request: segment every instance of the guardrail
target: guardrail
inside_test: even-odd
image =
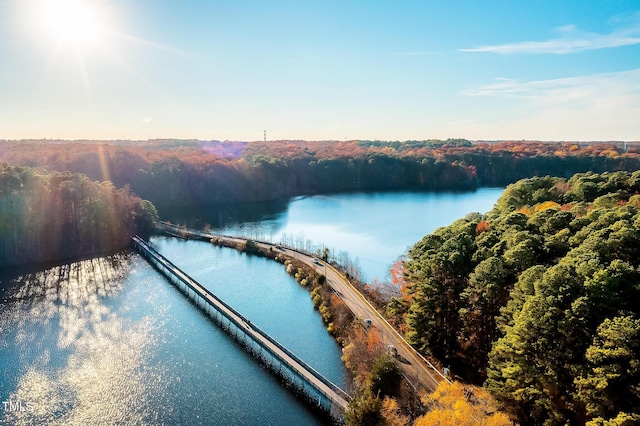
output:
[[[446,376],[404,339],[404,338],[378,311],[350,281],[345,277],[343,273],[330,264],[324,263],[341,277],[359,296],[359,297],[370,309],[376,313],[378,319],[385,323],[398,339],[402,342],[405,347],[422,361],[440,377],[449,383],[452,381]],[[209,234],[196,230],[171,224],[167,222],[159,222],[163,226],[181,232],[197,236],[201,238],[209,239],[218,237],[242,240],[248,240],[244,237]],[[283,245],[281,245],[287,249],[310,257],[310,253]],[[257,243],[270,245],[273,246],[273,243],[255,240],[252,240]]]
[[[225,302],[208,289],[204,287],[139,237],[135,235],[132,239],[137,246],[149,254],[158,262],[162,264],[176,277],[193,291],[198,294],[223,316],[233,323],[241,330],[245,326],[250,328],[292,359],[309,374],[329,388],[339,396],[348,402],[351,398],[345,391],[326,378],[320,373],[285,347],[271,336],[250,321],[230,305]],[[253,340],[267,350],[280,361],[296,372],[300,372],[298,368],[257,340]],[[235,319],[215,305],[219,304],[241,320],[245,324],[241,324]],[[313,383],[308,380],[306,380],[310,385],[330,399],[334,400],[333,396],[325,394],[322,390],[315,387]],[[204,293],[216,302],[211,304],[206,297],[202,297]],[[250,334],[243,333],[250,337]],[[337,400],[333,402],[341,402]]]
[[[366,303],[371,310],[375,312],[378,319],[384,322],[393,332],[396,336],[405,346],[408,349],[417,356],[428,366],[434,371],[443,379],[450,383],[452,382],[431,363],[408,343],[399,333],[378,311],[346,277],[339,271],[331,265],[327,265],[335,272],[359,295],[360,299]]]

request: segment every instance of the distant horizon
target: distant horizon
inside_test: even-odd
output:
[[[305,142],[309,143],[320,142],[330,143],[371,141],[404,143],[414,141],[446,141],[450,139],[455,140],[467,140],[472,143],[500,143],[513,142],[536,143],[570,143],[585,144],[610,143],[614,144],[618,143],[639,144],[640,140],[551,140],[529,139],[494,139],[490,140],[482,139],[454,138],[436,139],[437,138],[419,139],[408,139],[404,140],[392,139],[349,139],[343,140],[327,139],[323,140],[301,139],[247,140],[195,139],[197,138],[161,138],[139,139],[92,139],[86,138],[72,139],[48,138],[0,139],[0,142],[74,142],[78,143],[85,142],[89,143],[96,142],[100,143],[119,142],[154,142],[171,141],[192,142],[196,143],[203,142],[234,143],[266,143],[289,142]]]

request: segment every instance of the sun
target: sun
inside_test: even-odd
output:
[[[60,45],[77,48],[84,47],[93,44],[98,43],[104,29],[102,25],[100,13],[96,3],[89,0],[41,0],[39,7],[39,14],[41,28],[47,37],[51,37]]]

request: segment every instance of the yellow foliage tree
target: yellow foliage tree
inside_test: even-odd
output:
[[[382,402],[382,406],[380,412],[382,418],[386,426],[405,426],[409,425],[410,420],[408,416],[401,414],[397,401],[393,398],[385,397]]]
[[[539,212],[550,209],[558,209],[561,207],[558,203],[551,201],[546,201],[535,206],[534,209],[535,212]]]
[[[348,340],[350,342],[343,350],[342,358],[346,366],[355,376],[356,383],[364,384],[372,363],[374,359],[384,353],[384,348],[378,331],[372,327],[366,332],[361,326],[353,328]]]
[[[458,382],[449,383],[441,382],[435,392],[423,398],[423,403],[431,409],[427,414],[415,420],[414,426],[444,426],[448,425],[463,426],[510,426],[511,422],[505,414],[497,411],[494,400],[485,392],[480,389],[463,385]]]

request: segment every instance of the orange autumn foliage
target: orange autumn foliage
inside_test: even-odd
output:
[[[497,411],[494,400],[483,390],[464,385],[459,382],[448,383],[442,381],[435,392],[423,398],[423,403],[428,407],[432,407],[429,412],[415,421],[413,426],[444,426],[448,425],[463,426],[510,426],[511,422],[506,414]]]
[[[547,201],[539,204],[537,204],[534,208],[535,213],[550,209],[558,209],[561,207],[558,203],[551,201]]]
[[[386,397],[382,402],[382,406],[380,412],[381,416],[384,420],[384,424],[387,426],[404,426],[409,425],[409,417],[401,413],[399,404],[394,398]]]
[[[479,222],[476,228],[476,235],[478,235],[489,230],[491,228],[490,227],[489,223],[483,220]]]
[[[348,340],[350,342],[343,350],[342,359],[346,366],[356,377],[356,381],[364,382],[370,370],[370,366],[374,359],[384,353],[384,349],[379,332],[373,326],[366,330],[362,327],[358,326],[352,329]]]
[[[382,346],[382,341],[379,333],[376,328],[373,327],[368,330],[367,335],[367,351],[372,354],[380,350]]]
[[[561,206],[561,210],[565,211],[569,211],[572,210],[575,205],[574,203],[567,203],[569,204],[564,204]]]
[[[390,269],[390,273],[392,280],[392,284],[400,287],[400,292],[404,295],[406,294],[407,284],[404,274],[404,270],[403,259],[401,258],[394,262]]]
[[[531,216],[532,213],[532,209],[528,206],[524,206],[520,208],[515,210],[515,212],[520,213],[521,213],[527,216]]]

